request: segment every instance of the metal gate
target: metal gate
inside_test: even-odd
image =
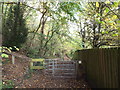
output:
[[[76,78],[76,73],[77,75],[76,71],[76,67],[77,65],[76,61],[70,60],[59,60],[55,59],[57,60],[53,59],[55,60],[51,59],[46,59],[45,62],[45,75],[53,76],[54,77],[69,78]]]

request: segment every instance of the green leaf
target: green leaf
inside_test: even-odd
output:
[[[95,21],[99,23],[100,22],[99,19],[95,19]]]
[[[117,16],[115,15],[114,14],[112,18],[114,19],[117,19]]]
[[[106,32],[102,31],[101,33],[104,34]]]
[[[104,24],[106,23],[103,21],[99,21],[99,23]]]
[[[109,9],[107,8],[105,10],[107,14],[109,11]]]
[[[106,34],[108,34],[108,31],[105,31]]]
[[[103,31],[100,33],[104,34],[108,34],[108,31]]]
[[[117,7],[118,7],[118,2],[114,2],[114,6]]]
[[[1,57],[4,58],[2,57],[7,58],[8,58],[8,55],[6,54],[2,54]]]
[[[117,23],[120,24],[120,20],[118,20]]]
[[[118,36],[118,34],[114,34],[111,36]]]

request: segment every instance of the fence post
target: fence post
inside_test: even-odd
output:
[[[77,81],[78,75],[78,67],[79,69],[78,64],[78,60],[77,60],[73,63],[75,63],[75,72],[76,76],[75,77]]]
[[[15,56],[12,55],[12,64],[15,64]]]

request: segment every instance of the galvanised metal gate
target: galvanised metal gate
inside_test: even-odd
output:
[[[53,76],[54,77],[69,78],[76,78],[77,70],[76,72],[77,66],[77,62],[72,60],[65,60],[51,59],[45,59],[45,75]]]

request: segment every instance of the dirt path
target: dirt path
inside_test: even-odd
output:
[[[3,64],[3,81],[7,80],[11,80],[13,81],[15,85],[13,86],[16,88],[89,88],[89,87],[85,81],[81,79],[82,80],[69,79],[65,79],[53,78],[43,75],[45,74],[39,71],[40,72],[34,72],[30,74],[26,73],[27,71],[28,73],[27,69],[29,65],[29,62],[25,60],[19,59],[17,59],[14,65],[9,62],[5,64]]]
[[[33,74],[33,75],[30,79],[24,80],[23,84],[20,86],[23,88],[88,88],[87,84],[82,80],[77,81],[74,79],[61,79],[55,78],[47,77],[42,74],[37,75],[39,74]]]

